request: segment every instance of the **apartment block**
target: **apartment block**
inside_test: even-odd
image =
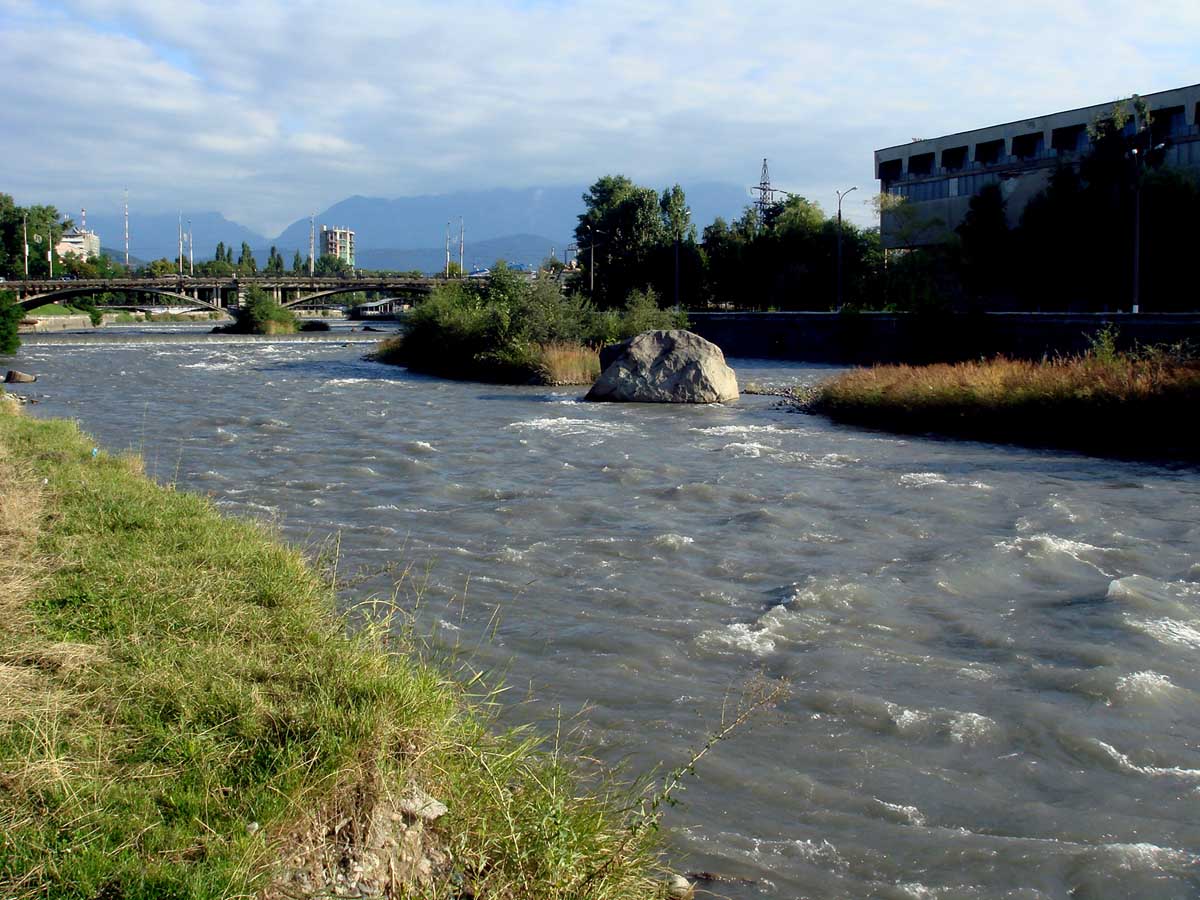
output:
[[[875,151],[875,170],[883,193],[909,201],[904,216],[885,210],[881,218],[881,240],[886,249],[910,248],[940,242],[962,222],[972,197],[988,184],[997,184],[1006,200],[1010,225],[1016,225],[1027,202],[1044,188],[1057,165],[1076,164],[1091,146],[1087,126],[1097,119],[1111,114],[1115,104],[1124,103],[1132,115],[1131,102],[1124,99],[909,143]],[[1200,170],[1200,84],[1142,96],[1151,111],[1151,144],[1165,144],[1165,166]],[[1131,135],[1135,126],[1132,118],[1125,126]]]
[[[353,267],[355,263],[355,231],[339,226],[330,227],[322,224],[321,235],[321,255],[337,256]]]

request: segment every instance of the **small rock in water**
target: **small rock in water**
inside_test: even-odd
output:
[[[673,874],[667,880],[667,897],[671,900],[693,900],[695,893],[694,886],[684,876],[677,874]]]

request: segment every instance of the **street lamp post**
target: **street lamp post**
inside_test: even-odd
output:
[[[607,233],[594,228],[590,225],[583,226],[589,235],[589,292],[594,298],[594,284],[595,262],[594,250],[596,245],[595,235],[603,235],[607,236]]]
[[[842,258],[842,199],[851,192],[858,190],[856,185],[845,191],[836,191],[838,200],[837,213],[837,235],[836,270],[837,310],[840,311],[843,305]]]

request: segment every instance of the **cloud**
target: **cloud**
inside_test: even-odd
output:
[[[1176,86],[1194,77],[1194,35],[1200,32],[1200,3],[1163,0],[1145,8],[1082,0],[1019,0],[991,7],[930,0],[878,4],[851,0],[838,4],[633,0],[544,2],[453,0],[440,4],[353,2],[330,4],[261,2],[231,7],[202,0],[62,0],[36,6],[22,0],[0,0],[0,131],[5,135],[6,185],[23,202],[54,202],[63,207],[116,205],[126,185],[145,209],[212,208],[269,234],[299,216],[353,194],[391,196],[504,186],[583,183],[616,171],[653,185],[703,180],[753,184],[765,155],[779,184],[831,206],[833,189],[857,184],[865,195],[873,189],[872,150],[895,143]],[[870,219],[856,202],[851,218]]]

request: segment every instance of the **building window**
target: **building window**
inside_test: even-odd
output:
[[[903,177],[903,161],[899,159],[880,161],[879,168],[879,178],[885,184],[899,180]]]
[[[968,146],[959,146],[961,147],[949,148],[942,151],[941,162],[942,168],[951,171],[958,171],[964,169],[967,163],[968,150]]]
[[[1152,142],[1156,144],[1175,136],[1180,136],[1186,134],[1186,123],[1185,108],[1182,106],[1153,110],[1151,128]]]
[[[933,173],[934,159],[934,152],[912,155],[909,160],[908,171],[910,176],[927,176]]]
[[[1051,148],[1059,153],[1081,153],[1087,149],[1088,139],[1086,125],[1082,124],[1077,124],[1053,129],[1051,136]]]
[[[1034,132],[1016,136],[1012,140],[1013,155],[1022,160],[1030,160],[1039,158],[1044,150],[1044,137],[1042,132]]]
[[[976,145],[975,161],[982,165],[992,165],[1000,162],[1005,152],[1005,143],[1004,139],[1000,139],[991,141],[981,142]]]

